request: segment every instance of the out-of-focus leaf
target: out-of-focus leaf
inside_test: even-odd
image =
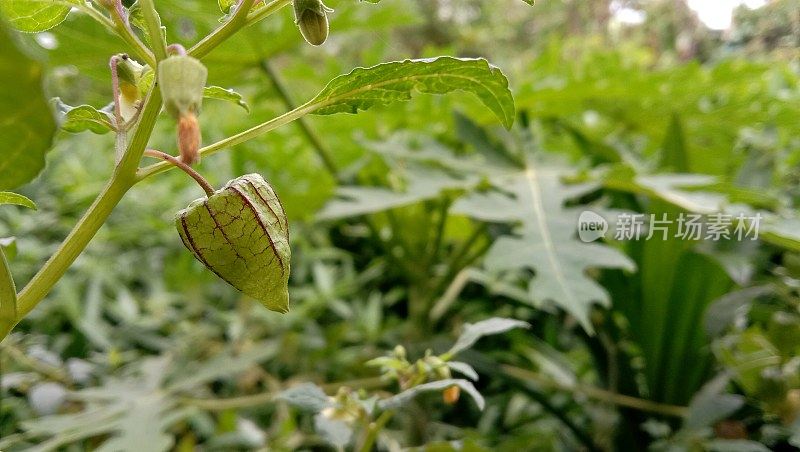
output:
[[[206,98],[217,99],[233,103],[241,107],[248,112],[250,111],[249,105],[244,101],[242,95],[232,89],[228,89],[217,86],[206,86],[203,92],[203,96]]]
[[[474,218],[519,223],[514,236],[502,236],[496,240],[487,254],[484,264],[487,269],[498,272],[531,269],[537,272],[528,288],[530,297],[539,307],[549,302],[563,308],[578,319],[587,331],[593,331],[588,317],[591,304],[595,302],[605,306],[610,302],[607,292],[585,273],[588,268],[620,268],[630,271],[636,270],[634,263],[617,249],[594,243],[581,243],[575,236],[579,211],[563,207],[565,202],[585,191],[587,187],[574,187],[563,184],[561,180],[564,170],[554,166],[540,166],[531,162],[523,171],[517,171],[502,177],[493,177],[491,183],[503,192],[473,193],[461,198],[454,205],[452,210]]]
[[[510,128],[513,122],[515,111],[513,98],[508,87],[508,81],[501,71],[482,59],[463,59],[448,57],[439,57],[434,59],[410,60],[380,64],[369,68],[356,68],[351,73],[333,79],[309,104],[319,105],[314,114],[354,113],[379,105],[410,99],[413,92],[433,94],[443,94],[458,90],[463,90],[475,94],[486,107],[492,111],[506,128]]]
[[[68,0],[2,0],[0,3],[0,13],[8,19],[12,26],[21,31],[26,32],[39,32],[47,30],[56,26],[64,20],[75,2]]]
[[[449,361],[446,365],[452,370],[462,374],[468,378],[473,381],[477,381],[479,378],[479,376],[473,367],[468,364],[463,362]]]
[[[468,380],[458,379],[446,379],[423,384],[411,388],[391,397],[378,402],[378,407],[383,410],[399,408],[412,400],[421,393],[435,391],[442,391],[452,386],[457,386],[471,396],[480,410],[483,410],[485,403],[484,399],[474,386]]]
[[[24,55],[15,45],[15,41],[0,20],[0,39],[3,43],[0,47],[0,86],[6,87],[0,91],[0,134],[0,190],[14,188],[30,181],[41,171],[45,164],[44,155],[50,149],[56,128],[55,122],[42,88],[42,68],[40,64]],[[27,2],[2,3],[7,8],[26,7]],[[41,6],[46,2],[30,2]]]
[[[36,210],[37,208],[34,202],[28,198],[22,195],[16,193],[10,192],[4,192],[0,191],[0,205],[6,205],[8,204],[21,206]]]
[[[660,167],[671,172],[682,173],[689,172],[688,151],[680,118],[677,114],[673,114],[665,135],[661,150]]]
[[[725,329],[732,324],[737,315],[741,313],[742,308],[748,306],[754,302],[760,297],[772,293],[773,289],[771,286],[759,286],[755,287],[751,287],[729,293],[716,300],[708,307],[704,316],[704,322],[706,333],[711,337],[715,337],[722,333]]]
[[[354,433],[345,421],[330,418],[319,412],[314,418],[314,424],[316,432],[322,436],[329,444],[342,451],[350,442]]]
[[[245,371],[253,366],[274,356],[278,353],[279,349],[277,343],[270,341],[265,341],[253,345],[245,351],[237,352],[230,348],[218,354],[213,358],[193,368],[184,369],[177,378],[168,385],[170,390],[182,390],[229,375]]]
[[[0,341],[12,329],[16,321],[17,311],[17,299],[15,283],[9,267],[2,247],[0,247]]]
[[[320,387],[312,383],[304,383],[283,391],[277,398],[285,401],[291,405],[296,407],[302,410],[316,413],[333,405],[329,398]]]
[[[693,397],[689,407],[689,413],[684,423],[684,428],[692,430],[711,426],[718,421],[727,417],[740,408],[744,403],[744,397],[732,394],[726,394],[725,389],[729,382],[729,376],[722,374],[704,385],[698,393]]]
[[[328,202],[324,208],[318,213],[317,218],[321,220],[337,219],[378,212],[419,202],[439,196],[442,191],[448,189],[464,189],[475,185],[479,181],[476,177],[468,175],[459,177],[443,172],[420,166],[410,166],[406,174],[405,188],[401,191],[394,191],[387,188],[355,186],[342,186],[337,189],[335,198]]]
[[[104,134],[113,130],[113,117],[111,113],[102,109],[98,110],[89,105],[70,106],[62,102],[58,97],[52,100],[56,110],[59,124],[62,130],[71,133],[79,133],[87,130],[97,134]]]
[[[515,328],[528,328],[531,326],[526,322],[512,319],[502,318],[492,318],[472,324],[466,324],[463,331],[456,342],[446,354],[453,356],[471,347],[481,338],[485,336],[500,334]]]

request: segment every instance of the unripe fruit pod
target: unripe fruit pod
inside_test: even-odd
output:
[[[288,223],[282,205],[270,185],[259,174],[249,174],[233,180],[209,197],[196,200],[176,215],[176,226],[184,244],[200,262],[226,282],[247,295],[259,301],[268,309],[284,313],[289,310],[288,285],[291,253],[289,245]]]
[[[447,388],[443,391],[443,400],[446,404],[451,405],[455,404],[459,400],[460,394],[460,387],[455,385]]]
[[[187,55],[167,57],[158,64],[158,82],[167,112],[176,119],[188,112],[198,114],[202,105],[203,93],[207,78],[207,69],[199,60]]]
[[[298,26],[303,37],[311,45],[318,46],[324,43],[328,37],[329,29],[329,24],[326,13],[334,11],[324,5],[321,0],[294,0],[293,5],[295,16],[295,21]]]

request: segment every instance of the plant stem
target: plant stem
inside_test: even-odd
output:
[[[162,38],[161,24],[159,16],[154,5],[153,0],[140,0],[139,3],[141,5],[142,13],[148,33],[150,37],[151,45],[157,61],[161,61],[167,57],[167,53],[165,44]]]
[[[230,409],[237,409],[258,406],[274,401],[276,397],[280,394],[280,391],[272,391],[252,395],[229,398],[203,399],[197,398],[187,398],[181,399],[182,403],[198,407],[202,409],[214,411],[222,411]],[[347,387],[368,389],[384,387],[388,382],[380,377],[368,378],[321,385],[322,389],[327,392],[332,392],[341,387],[347,386]]]
[[[17,314],[17,301],[15,284],[2,248],[0,246],[0,340],[7,335],[15,323]]]
[[[59,3],[76,8],[83,12],[93,19],[124,40],[136,54],[140,58],[146,63],[152,67],[155,63],[155,59],[152,53],[147,47],[133,32],[123,18],[112,12],[112,20],[93,7],[91,3],[87,2],[63,1]]]
[[[342,183],[339,171],[333,160],[331,152],[311,127],[307,120],[301,117],[297,119],[297,124],[312,146],[328,171],[338,182]],[[260,67],[266,74],[272,83],[274,88],[289,110],[294,110],[296,107],[289,93],[280,77],[267,60],[261,60]]]
[[[182,170],[196,181],[204,191],[208,197],[212,196],[215,190],[208,182],[205,178],[187,164],[175,157],[160,151],[151,149],[147,149],[144,153],[145,156],[162,159],[168,162]]]
[[[267,17],[276,12],[287,5],[291,4],[292,0],[273,0],[262,8],[260,8],[251,14],[248,15],[246,23],[246,26],[249,26]]]
[[[524,369],[508,365],[501,365],[501,372],[516,379],[531,381],[549,388],[579,393],[591,398],[616,405],[652,413],[675,417],[685,417],[689,411],[687,407],[664,404],[617,393],[592,386],[559,382],[534,372]]]
[[[247,141],[293,121],[325,105],[308,103],[280,116],[207,146],[200,149],[199,152],[201,156],[211,155],[225,149]],[[162,162],[139,169],[137,176],[137,182],[153,175],[165,172],[174,167],[166,162]]]
[[[382,413],[375,422],[370,423],[367,428],[367,434],[359,450],[362,452],[370,452],[380,432],[391,419],[395,413],[394,410],[387,410]]]
[[[161,97],[157,87],[154,87],[144,103],[138,124],[127,150],[108,183],[91,206],[58,249],[18,295],[18,310],[16,323],[26,316],[47,294],[89,243],[127,191],[136,183],[136,168],[151,134],[161,106]]]
[[[207,54],[247,24],[248,15],[254,3],[254,0],[240,0],[232,17],[226,22],[211,33],[206,36],[188,51],[189,54],[197,58],[201,58]],[[261,9],[267,9],[271,5],[268,5]]]

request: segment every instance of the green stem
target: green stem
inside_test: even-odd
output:
[[[152,67],[155,65],[155,58],[152,53],[147,47],[133,32],[123,19],[118,17],[112,13],[113,19],[110,19],[93,7],[87,2],[66,2],[71,6],[77,8],[105,27],[112,32],[116,34],[127,43],[139,58]]]
[[[153,129],[156,119],[161,108],[161,96],[156,86],[145,100],[138,125],[126,152],[107,185],[58,249],[19,294],[16,324],[29,313],[50,291],[88,244],[103,224],[124,195],[136,182],[135,176],[137,167]]]
[[[308,140],[330,174],[341,183],[341,179],[339,171],[333,160],[331,152],[314,131],[306,119],[301,117],[296,121],[299,127]],[[276,91],[279,95],[288,109],[293,111],[296,107],[288,91],[280,77],[267,60],[261,60],[260,65],[261,69],[266,73]]]
[[[389,410],[382,413],[375,422],[368,424],[366,436],[359,450],[361,452],[370,452],[377,439],[380,432],[391,419],[395,413],[393,410]]]
[[[287,113],[234,135],[202,148],[199,151],[201,156],[205,157],[242,143],[289,123],[325,105],[307,103]],[[174,167],[166,162],[161,162],[140,169],[137,175],[137,182],[156,174],[162,173]]]
[[[162,38],[162,29],[160,19],[154,5],[153,0],[140,0],[139,3],[141,5],[142,13],[147,31],[150,36],[151,45],[157,61],[161,61],[167,57],[167,53],[166,46]]]
[[[7,335],[15,323],[17,312],[17,301],[15,284],[2,248],[0,246],[0,340]]]
[[[241,28],[248,25],[248,15],[254,3],[254,0],[241,0],[237,6],[234,14],[229,20],[205,37],[188,51],[189,55],[199,58],[203,57],[235,33]],[[270,4],[261,9],[268,9]]]
[[[292,3],[292,0],[273,0],[262,8],[260,8],[255,11],[247,16],[246,26],[249,26],[267,17],[276,12],[282,8]]]

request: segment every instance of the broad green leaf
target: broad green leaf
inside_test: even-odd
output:
[[[620,268],[633,271],[635,264],[618,250],[601,244],[580,242],[575,236],[579,211],[563,207],[565,202],[586,191],[585,187],[567,186],[560,181],[566,171],[556,166],[540,166],[530,161],[524,170],[493,178],[491,183],[503,192],[472,193],[462,198],[453,205],[453,211],[479,219],[519,223],[514,235],[500,236],[486,255],[484,264],[487,269],[500,272],[507,271],[532,270],[536,273],[528,287],[530,298],[538,306],[551,303],[563,308],[578,319],[587,331],[593,331],[589,319],[590,305],[595,302],[607,307],[610,301],[606,290],[586,274],[588,268]]]
[[[472,324],[466,324],[463,331],[456,342],[446,354],[453,356],[471,347],[481,338],[485,336],[500,334],[515,328],[529,328],[530,325],[526,322],[512,319],[502,318],[492,318]]]
[[[443,391],[452,386],[458,386],[472,398],[480,410],[483,410],[485,403],[484,399],[474,386],[468,380],[458,379],[446,379],[415,386],[389,398],[379,401],[378,404],[379,409],[384,410],[399,408],[406,404],[422,393],[427,392],[436,391],[434,392]]]
[[[227,89],[217,86],[208,86],[204,88],[203,96],[206,98],[217,99],[231,102],[243,108],[248,112],[250,111],[249,105],[244,101],[242,95],[232,89]]]
[[[0,138],[0,190],[14,188],[30,181],[41,171],[45,163],[44,156],[51,146],[56,127],[54,119],[42,89],[42,66],[29,58],[16,47],[14,39],[0,22],[0,39],[3,43],[0,47],[0,86],[4,87],[0,92]]]
[[[58,98],[54,98],[53,103],[56,109],[59,124],[62,130],[71,133],[79,133],[87,130],[97,134],[104,134],[113,130],[112,122],[113,118],[112,114],[104,109],[98,110],[89,105],[82,105],[74,107],[64,103]]]
[[[302,410],[317,413],[328,407],[332,406],[332,402],[320,387],[312,383],[304,383],[283,391],[277,398],[286,402]]]
[[[513,123],[515,112],[514,101],[508,86],[508,81],[501,71],[482,59],[463,59],[448,57],[439,57],[434,59],[411,60],[386,63],[368,68],[357,68],[348,74],[335,78],[313,99],[308,103],[319,105],[314,114],[354,113],[379,105],[410,99],[413,92],[433,94],[443,94],[458,90],[472,92],[488,109],[492,111],[506,128],[510,128]]]
[[[28,198],[22,195],[16,193],[10,192],[0,192],[0,205],[10,204],[15,205],[23,206],[32,209],[36,210],[37,208],[34,202]]]
[[[70,1],[64,0],[0,0],[0,13],[5,16],[13,27],[24,32],[39,32],[47,30],[56,26],[62,22],[68,14],[71,8]]]

